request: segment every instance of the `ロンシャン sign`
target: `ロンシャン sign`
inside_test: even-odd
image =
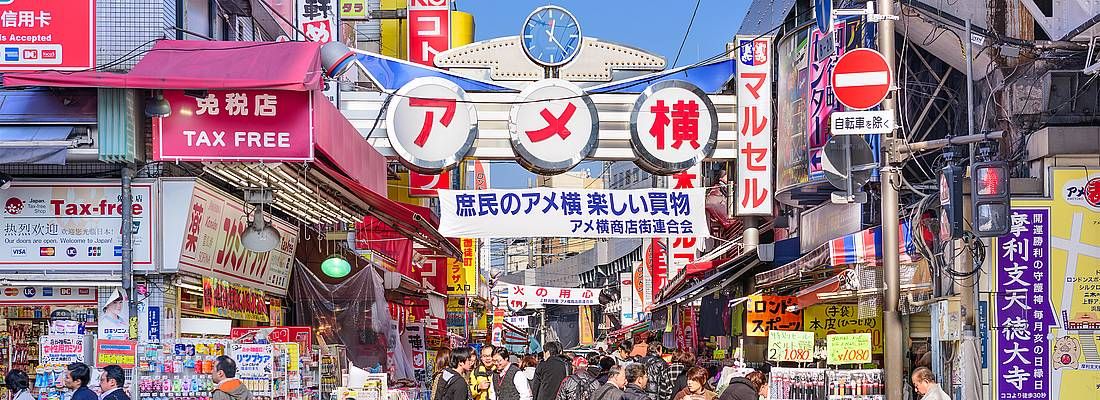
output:
[[[451,36],[450,0],[409,0],[407,9],[409,25],[407,30],[408,36],[408,59],[416,63],[429,66],[434,66],[434,60],[437,54],[450,48]]]
[[[774,210],[773,199],[774,194],[773,153],[773,128],[775,124],[772,109],[772,59],[771,55],[772,39],[767,37],[738,37],[738,48],[737,78],[738,146],[736,198],[737,204],[736,215],[772,215]]]
[[[544,174],[555,174],[568,171],[594,153],[598,141],[599,121],[597,110],[592,100],[576,85],[562,79],[548,79],[533,83],[521,91],[510,111],[509,128],[512,148],[519,157],[517,161],[529,170]]]
[[[871,359],[872,345],[871,333],[855,333],[853,334],[839,334],[827,335],[826,339],[827,349],[827,365],[850,364],[862,364],[869,363]]]
[[[399,89],[386,111],[387,136],[392,147],[407,167],[420,173],[433,174],[452,168],[470,152],[478,131],[476,110],[463,89],[452,82],[438,77],[422,77],[413,80]]]
[[[809,362],[813,360],[814,337],[814,332],[772,330],[768,332],[768,345],[767,358],[770,361],[787,362]]]
[[[669,80],[656,83],[645,89],[635,102],[630,120],[631,136],[631,146],[639,158],[636,162],[640,167],[654,174],[669,174],[683,170],[695,165],[712,155],[717,142],[718,122],[716,109],[704,91],[689,82],[677,80]]]
[[[173,110],[168,117],[153,118],[153,158],[162,161],[312,161],[314,157],[312,92],[251,90],[229,91],[210,91],[203,97],[189,96],[178,90],[164,90],[163,95]]]
[[[831,132],[834,135],[850,135],[883,134],[890,133],[895,127],[894,111],[890,110],[878,110],[874,111],[834,112],[830,114]]]
[[[82,70],[94,67],[96,54],[95,43],[96,8],[94,0],[0,0],[0,48],[4,49],[0,61],[0,71]]]
[[[838,59],[834,67],[831,82],[834,94],[838,102],[851,109],[864,110],[877,106],[888,95],[892,82],[891,68],[882,54],[874,50],[862,48],[849,51]]]

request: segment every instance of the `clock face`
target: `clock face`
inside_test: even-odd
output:
[[[579,51],[582,41],[580,27],[573,15],[564,9],[556,6],[546,6],[537,9],[527,18],[522,29],[521,42],[527,55],[537,63],[547,66],[558,66],[569,62]]]

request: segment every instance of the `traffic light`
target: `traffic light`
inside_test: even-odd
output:
[[[1009,230],[1009,211],[1010,204],[1009,173],[1007,163],[1000,161],[975,162],[971,168],[973,229],[976,236],[981,237],[993,237],[1007,234]]]
[[[941,170],[940,179],[940,198],[941,212],[939,220],[940,224],[940,240],[946,241],[963,237],[965,226],[963,208],[963,189],[964,169],[954,164],[949,160],[947,165]]]

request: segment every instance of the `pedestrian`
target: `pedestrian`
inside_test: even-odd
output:
[[[211,400],[251,400],[253,397],[249,389],[236,377],[237,371],[236,362],[229,356],[222,355],[215,359],[215,367],[211,374],[213,383],[216,385],[214,389],[211,393]]]
[[[588,369],[588,360],[583,357],[575,357],[573,361],[573,367],[574,373],[569,376],[562,382],[561,386],[556,395],[556,400],[590,400],[592,395],[597,391],[600,385],[595,376],[590,373]]]
[[[562,347],[559,342],[554,341],[544,344],[544,359],[536,368],[532,384],[535,400],[554,400],[562,383],[566,377],[572,374],[572,367],[570,361],[562,355]]]
[[[649,381],[646,368],[642,363],[628,363],[625,369],[627,382],[622,396],[622,400],[649,400],[650,398],[645,389]]]
[[[913,385],[917,392],[922,395],[921,400],[950,400],[951,398],[939,385],[936,378],[930,369],[926,367],[920,367],[913,371],[911,378]]]
[[[678,350],[673,353],[672,360],[669,366],[669,373],[674,383],[672,393],[679,393],[687,384],[688,379],[686,373],[691,367],[695,366],[695,355],[689,351],[684,351]]]
[[[630,354],[633,349],[634,345],[631,340],[625,340],[617,344],[617,351],[613,355],[618,365],[625,366],[627,362],[631,361],[631,357]]]
[[[731,379],[727,388],[719,395],[719,400],[758,400],[761,393],[761,386],[765,386],[766,379],[764,373],[759,371],[754,371],[743,377],[736,377]]]
[[[674,383],[670,375],[669,364],[661,357],[662,345],[657,335],[652,335],[647,342],[646,356],[641,360],[646,369],[648,377],[648,382],[645,388],[649,396],[650,400],[670,400],[674,394],[673,391]]]
[[[477,361],[472,348],[468,347],[459,347],[451,351],[449,367],[445,369],[440,376],[440,394],[435,398],[438,400],[471,400],[469,383],[466,377],[475,367]]]
[[[709,389],[707,381],[708,379],[708,374],[706,369],[698,366],[693,366],[684,373],[686,377],[686,386],[675,394],[674,400],[716,400],[718,396],[715,392]]]
[[[598,382],[602,385],[607,383],[610,377],[610,372],[612,367],[616,366],[615,360],[610,356],[604,356],[600,358],[599,363],[600,372],[598,372],[596,376]]]
[[[88,387],[91,371],[87,365],[81,362],[76,362],[68,365],[64,382],[64,386],[73,391],[70,400],[98,400],[98,396]]]
[[[470,392],[473,400],[489,400],[490,389],[493,371],[493,352],[496,347],[490,344],[486,344],[480,348],[480,363],[472,373],[470,377]]]
[[[5,381],[5,385],[9,391],[12,395],[13,393],[12,400],[35,400],[34,396],[29,393],[29,377],[23,370],[17,369],[12,369],[6,374]]]
[[[510,353],[502,347],[498,347],[494,349],[493,360],[495,367],[492,385],[495,400],[533,400],[530,386],[530,382],[519,366],[514,364],[509,361]]]
[[[440,389],[440,383],[442,380],[438,377],[443,374],[443,370],[451,366],[451,347],[440,347],[436,353],[436,364],[433,364],[431,370],[431,399],[434,400],[439,396],[442,391]]]
[[[621,400],[624,393],[626,382],[625,370],[622,365],[612,364],[608,370],[608,377],[606,381],[592,396],[592,400]],[[611,359],[609,356],[607,359]]]
[[[125,378],[125,372],[119,365],[109,365],[104,367],[99,377],[101,394],[99,397],[100,400],[131,400],[124,390]]]
[[[528,355],[521,358],[519,365],[523,373],[528,381],[529,386],[534,394],[534,389],[532,385],[537,367],[538,363],[538,359],[532,355]]]

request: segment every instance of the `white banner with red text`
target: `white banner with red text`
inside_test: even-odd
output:
[[[448,237],[488,238],[507,237],[568,237],[603,238],[704,237],[709,235],[704,207],[705,193],[703,189],[670,190],[665,189],[617,190],[598,190],[555,188],[533,188],[531,189],[462,191],[458,190],[440,190],[440,232]]]
[[[520,285],[508,285],[508,297],[509,301],[523,301],[527,306],[538,305],[594,305],[599,304],[599,289],[581,288],[566,288]]]

